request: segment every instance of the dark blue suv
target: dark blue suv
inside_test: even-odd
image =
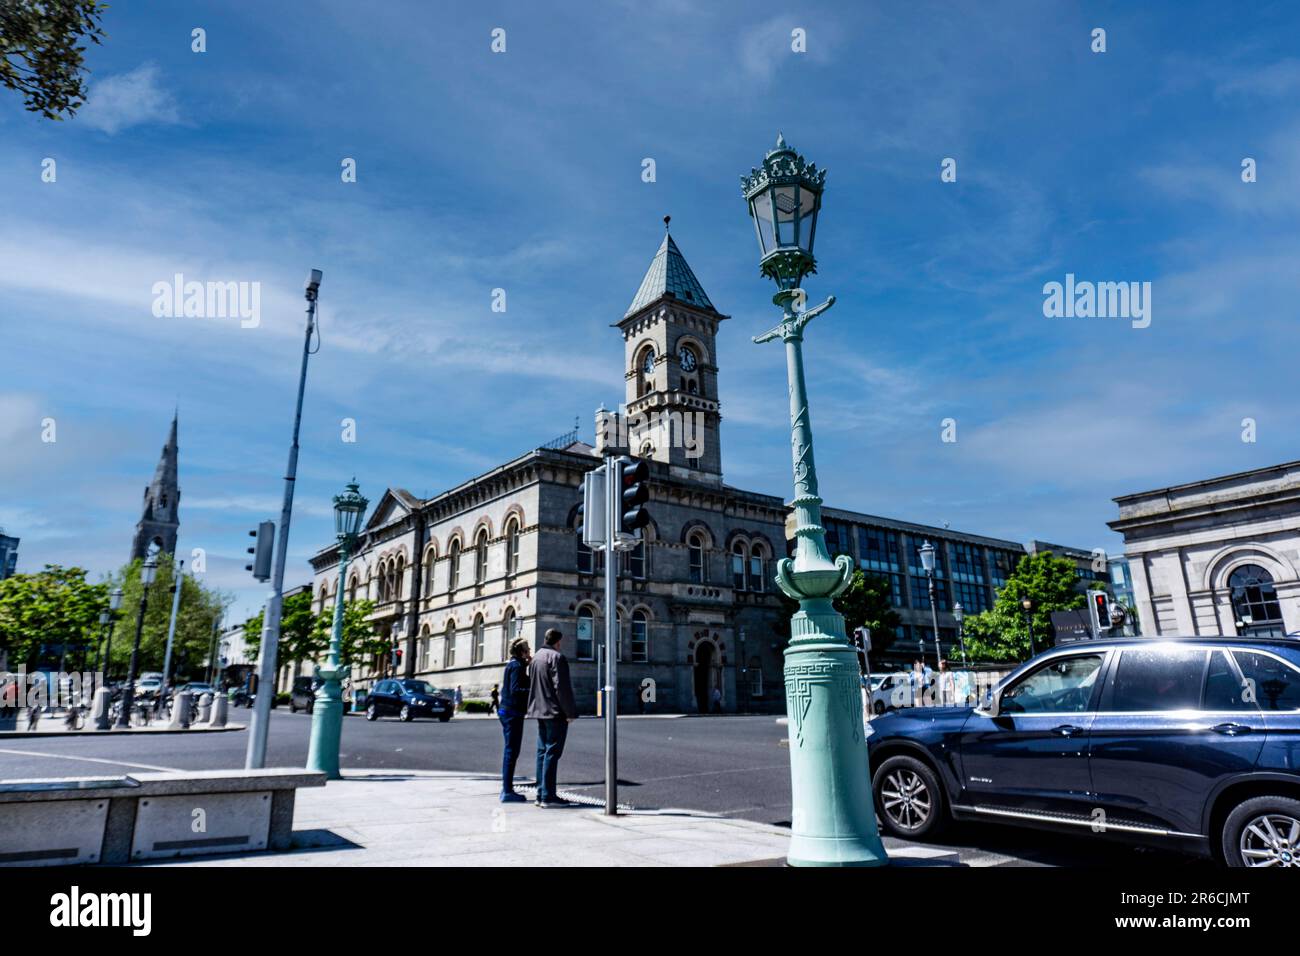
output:
[[[1023,664],[988,694],[980,707],[917,707],[873,719],[868,742],[877,814],[886,833],[912,839],[933,837],[953,817],[1077,831],[1163,845],[1211,856],[1231,866],[1300,866],[1300,641],[1288,638],[1219,638],[1093,640],[1059,647]]]

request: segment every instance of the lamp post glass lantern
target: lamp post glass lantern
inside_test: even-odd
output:
[[[778,561],[775,577],[779,589],[800,605],[791,620],[791,640],[785,652],[785,687],[791,724],[792,834],[787,861],[794,865],[877,865],[888,862],[877,831],[860,707],[844,705],[860,699],[860,678],[856,650],[832,601],[852,583],[853,564],[846,554],[830,559],[822,523],[802,351],[804,329],[810,321],[833,305],[834,298],[807,310],[801,280],[816,271],[813,247],[826,172],[807,162],[778,135],[776,145],[750,173],[741,177],[742,192],[755,225],[760,252],[759,271],[778,285],[773,300],[783,313],[779,325],[754,339],[756,344],[781,339],[786,351],[794,480],[795,556]]]
[[[341,663],[345,581],[350,555],[360,531],[369,501],[360,493],[354,477],[343,493],[333,498],[336,534],[339,545],[339,562],[329,654],[325,666],[316,665],[314,675],[319,682],[312,711],[312,725],[306,769],[322,772],[330,779],[339,779],[339,751],[343,715],[342,704],[342,681],[348,677],[351,668]]]
[[[936,547],[926,539],[919,549],[924,571],[927,577],[929,604],[930,605],[937,670],[942,659],[938,626],[937,621],[936,586],[934,576]]]
[[[1028,598],[1023,598],[1021,604],[1025,617],[1027,634],[1029,641],[1029,655],[1031,659],[1035,655],[1035,646],[1032,625],[1032,614],[1033,604],[1032,600]]]

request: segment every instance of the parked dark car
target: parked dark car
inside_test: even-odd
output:
[[[1300,866],[1300,641],[1287,638],[1217,638],[1101,640],[1076,643],[1041,654],[1006,677],[978,707],[917,707],[884,715],[870,722],[868,743],[877,815],[885,832],[910,839],[934,837],[950,819],[974,819],[1080,832],[1171,847],[1213,857],[1230,866]]]
[[[290,707],[291,713],[297,713],[300,709],[305,710],[309,714],[313,712],[316,691],[321,684],[311,676],[299,676],[294,679],[290,694]]]
[[[383,679],[373,687],[367,697],[366,713],[369,720],[374,720],[381,716],[396,714],[404,722],[420,717],[436,718],[443,722],[449,721],[454,713],[453,701],[425,681],[416,679]]]

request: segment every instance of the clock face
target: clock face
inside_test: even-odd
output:
[[[687,372],[691,372],[695,370],[696,366],[696,359],[694,354],[688,347],[682,347],[679,353],[679,357],[681,368]]]
[[[655,359],[655,355],[653,351],[647,352],[643,361],[643,372],[646,374],[652,374],[654,370]]]

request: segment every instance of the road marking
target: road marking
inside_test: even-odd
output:
[[[49,753],[36,751],[0,749],[0,753],[12,754],[22,756],[28,756],[91,762],[163,772],[182,772],[176,768],[173,768],[107,759]]]

